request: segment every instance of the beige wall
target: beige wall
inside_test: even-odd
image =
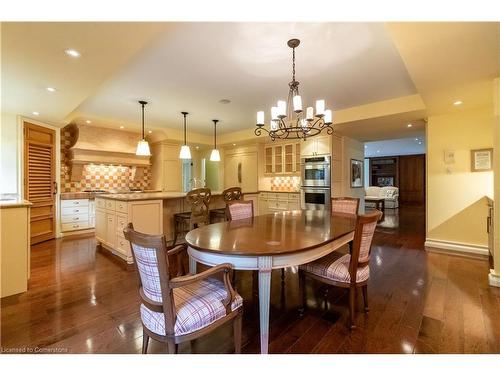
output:
[[[493,147],[493,113],[491,107],[471,110],[462,110],[458,109],[453,113],[429,117],[427,127],[427,240],[433,240],[470,245],[487,246],[486,220],[487,210],[485,196],[493,197],[493,172],[471,172],[471,150],[476,149]],[[444,150],[452,150],[455,154],[455,162],[451,164],[444,164]]]
[[[500,197],[500,77],[497,77],[494,81],[493,87],[494,117],[493,128],[494,126],[494,146],[495,150],[494,155],[494,168],[495,172],[494,191],[497,197]],[[494,240],[494,266],[495,268],[490,275],[490,281],[493,277],[496,285],[500,285],[500,209],[497,204],[495,204],[494,211],[494,233],[496,233]]]
[[[0,132],[0,193],[12,193],[19,194],[21,189],[19,185],[20,162],[21,158],[20,153],[20,141],[22,133],[19,125],[17,116],[13,114],[1,113]]]
[[[343,196],[356,197],[360,198],[360,212],[363,213],[364,211],[364,188],[351,188],[350,181],[350,177],[351,159],[356,159],[364,162],[364,143],[358,141],[347,137],[343,137],[343,175],[342,184],[343,188],[342,193]]]

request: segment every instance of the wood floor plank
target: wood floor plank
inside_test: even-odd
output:
[[[281,284],[280,269],[272,272],[269,342],[272,353],[500,353],[500,289],[488,287],[488,265],[486,261],[425,252],[425,215],[423,209],[412,207],[386,211],[387,222],[379,223],[374,237],[368,287],[370,313],[363,313],[361,299],[358,300],[357,329],[352,331],[348,327],[348,297],[346,291],[339,288],[326,288],[320,283],[311,280],[307,282],[307,308],[303,317],[299,316],[297,268],[287,268],[285,284]],[[70,353],[141,353],[142,327],[139,314],[138,277],[134,270],[127,270],[96,250],[94,237],[67,238],[43,242],[31,248],[31,276],[28,292],[2,299],[0,309],[1,327],[0,338],[2,347],[40,347],[48,350],[65,349]],[[258,353],[260,349],[258,299],[252,294],[252,272],[238,272],[236,287],[244,300],[243,353]],[[193,344],[185,343],[179,347],[179,353],[232,353],[234,349],[232,326],[227,324]],[[164,344],[152,341],[148,353],[166,353]],[[388,224],[399,222],[396,228]]]

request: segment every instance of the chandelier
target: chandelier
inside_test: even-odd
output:
[[[256,128],[254,132],[256,136],[260,136],[263,131],[267,132],[272,141],[279,139],[304,139],[320,134],[325,128],[328,134],[333,134],[332,119],[332,111],[325,108],[325,100],[316,100],[316,114],[311,106],[306,108],[305,115],[302,107],[302,99],[299,93],[299,82],[295,80],[295,49],[300,43],[300,39],[291,39],[287,43],[292,50],[292,80],[289,84],[288,100],[278,100],[277,105],[271,108],[271,119],[269,129],[265,128],[265,118],[264,111],[257,111],[257,119]]]

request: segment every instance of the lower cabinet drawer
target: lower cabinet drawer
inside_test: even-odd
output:
[[[119,212],[127,214],[128,212],[128,206],[126,202],[118,201],[117,200],[115,207],[117,212]]]
[[[62,224],[64,224],[80,222],[88,221],[90,219],[89,218],[88,214],[75,214],[73,215],[63,215],[61,216],[61,220]]]
[[[124,230],[128,223],[128,219],[127,215],[125,215],[117,214],[116,217],[117,222],[116,223],[117,234],[123,236],[123,230]]]
[[[287,201],[269,200],[268,203],[268,207],[269,209],[280,210],[288,210],[288,203]]]
[[[115,247],[117,251],[123,254],[128,254],[130,251],[130,245],[129,243],[123,236],[117,235],[116,242],[116,247]]]
[[[61,206],[62,208],[73,207],[84,207],[82,206],[88,207],[89,205],[89,199],[76,199],[72,200],[61,200]]]
[[[83,222],[65,223],[61,224],[61,227],[63,232],[79,230],[85,229],[89,228],[89,222],[87,221],[81,221]]]
[[[89,211],[89,207],[87,206],[80,207],[76,206],[78,207],[63,207],[61,211],[61,215],[63,216],[66,216],[76,214],[88,214]]]
[[[300,194],[296,194],[290,193],[289,195],[288,193],[288,198],[289,202],[300,202]]]

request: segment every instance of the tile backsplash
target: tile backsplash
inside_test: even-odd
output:
[[[78,192],[87,189],[122,190],[133,188],[148,189],[151,178],[151,171],[150,167],[145,168],[143,177],[135,181],[133,179],[133,173],[132,168],[127,166],[95,164],[89,164],[84,166],[81,181],[71,181],[69,167],[66,162],[66,153],[72,143],[73,134],[66,128],[61,130],[61,192]]]
[[[271,177],[270,185],[272,191],[298,191],[300,188],[300,183],[301,181],[299,176],[278,176],[276,177]]]

